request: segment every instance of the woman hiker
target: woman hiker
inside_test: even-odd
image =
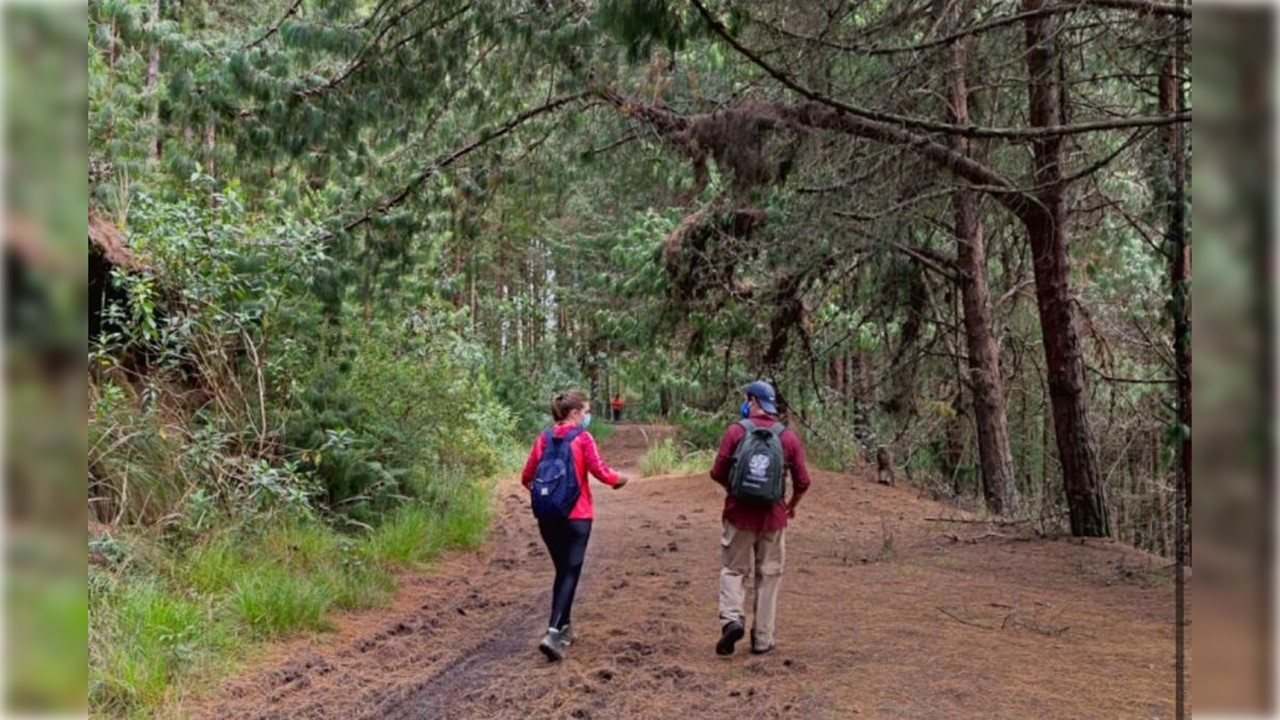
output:
[[[591,409],[587,396],[578,390],[556,395],[551,404],[553,427],[539,434],[534,443],[522,473],[522,483],[531,493],[531,505],[555,569],[551,611],[547,633],[539,645],[540,651],[552,661],[562,660],[566,649],[575,638],[571,625],[571,612],[575,593],[583,566],[594,515],[588,473],[615,489],[622,488],[629,480],[602,462],[594,439],[586,430],[591,420]]]

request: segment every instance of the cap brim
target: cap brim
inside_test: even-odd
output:
[[[757,398],[756,399],[762,409],[766,412],[772,414],[777,414],[778,411],[775,403]]]

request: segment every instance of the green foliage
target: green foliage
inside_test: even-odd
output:
[[[60,706],[71,692],[80,693],[77,703],[81,704],[88,686],[86,669],[89,658],[88,645],[95,629],[86,623],[89,603],[83,575],[75,570],[84,567],[84,561],[63,538],[54,536],[53,528],[34,532],[10,532],[5,541],[8,557],[4,587],[8,657],[21,660],[7,664],[4,678],[7,704],[10,710],[39,708],[47,711]]]
[[[377,325],[352,340],[338,362],[323,365],[307,380],[288,426],[286,443],[300,451],[302,471],[315,474],[323,486],[325,504],[367,524],[405,497],[436,499],[435,485],[459,477],[484,477],[496,472],[502,463],[502,450],[513,434],[512,416],[498,401],[475,363],[476,349],[460,333],[423,312],[396,327]]]
[[[865,462],[862,449],[857,439],[837,424],[823,423],[819,420],[824,428],[824,435],[809,434],[806,438],[806,458],[811,467],[837,472],[847,472],[863,466]]]
[[[736,405],[731,416],[728,407],[723,412],[713,413],[704,412],[689,408],[683,408],[670,420],[678,428],[680,441],[694,448],[714,450],[718,448],[720,440],[728,426],[738,419],[736,415]]]
[[[512,363],[501,368],[494,378],[495,395],[503,407],[510,408],[515,418],[519,437],[530,436],[551,424],[550,404],[555,395],[571,389],[580,389],[588,387],[580,369],[573,364],[560,359],[552,359],[541,372],[532,373]],[[596,407],[595,412],[603,416],[606,398],[595,398]]]

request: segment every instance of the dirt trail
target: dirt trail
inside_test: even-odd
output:
[[[918,498],[913,490],[877,486],[866,477],[816,472],[812,491],[788,531],[787,566],[780,603],[777,652],[764,656],[715,657],[721,490],[703,475],[638,478],[617,493],[597,484],[597,519],[574,615],[580,638],[564,664],[551,665],[536,650],[549,604],[550,565],[516,479],[501,483],[492,540],[478,553],[446,559],[433,573],[407,577],[393,608],[340,617],[337,631],[282,644],[270,657],[218,689],[190,714],[210,718],[847,718],[967,718],[971,717],[1164,718],[1173,717],[1173,590],[1158,561],[1125,547],[1104,543],[1038,540],[986,533],[984,526],[925,522],[955,510]],[[670,432],[666,428],[627,424],[601,445],[604,458],[615,466],[632,467],[649,440]]]

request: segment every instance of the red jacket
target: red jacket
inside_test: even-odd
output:
[[[569,515],[570,520],[589,520],[594,518],[593,502],[588,477],[588,472],[609,486],[616,485],[619,475],[601,460],[594,438],[584,430],[573,440],[570,449],[573,455],[574,465],[578,478],[580,493],[577,503]],[[526,489],[531,488],[543,450],[545,439],[545,433],[539,433],[524,466],[522,474],[522,483]],[[562,438],[575,427],[567,422],[554,425],[553,431],[557,438]]]
[[[737,503],[732,497],[726,496],[723,519],[740,529],[759,532],[785,529],[787,522],[787,504],[784,500],[767,507],[754,506]],[[788,428],[781,433],[780,440],[782,445],[786,471],[790,472],[792,483],[793,497],[801,495],[809,489],[810,478],[805,459],[805,450],[797,434],[792,429]],[[741,425],[734,423],[724,433],[710,474],[713,479],[727,489],[734,456],[740,441],[747,433]],[[757,427],[768,428],[778,421],[774,417],[758,411],[749,418]]]

